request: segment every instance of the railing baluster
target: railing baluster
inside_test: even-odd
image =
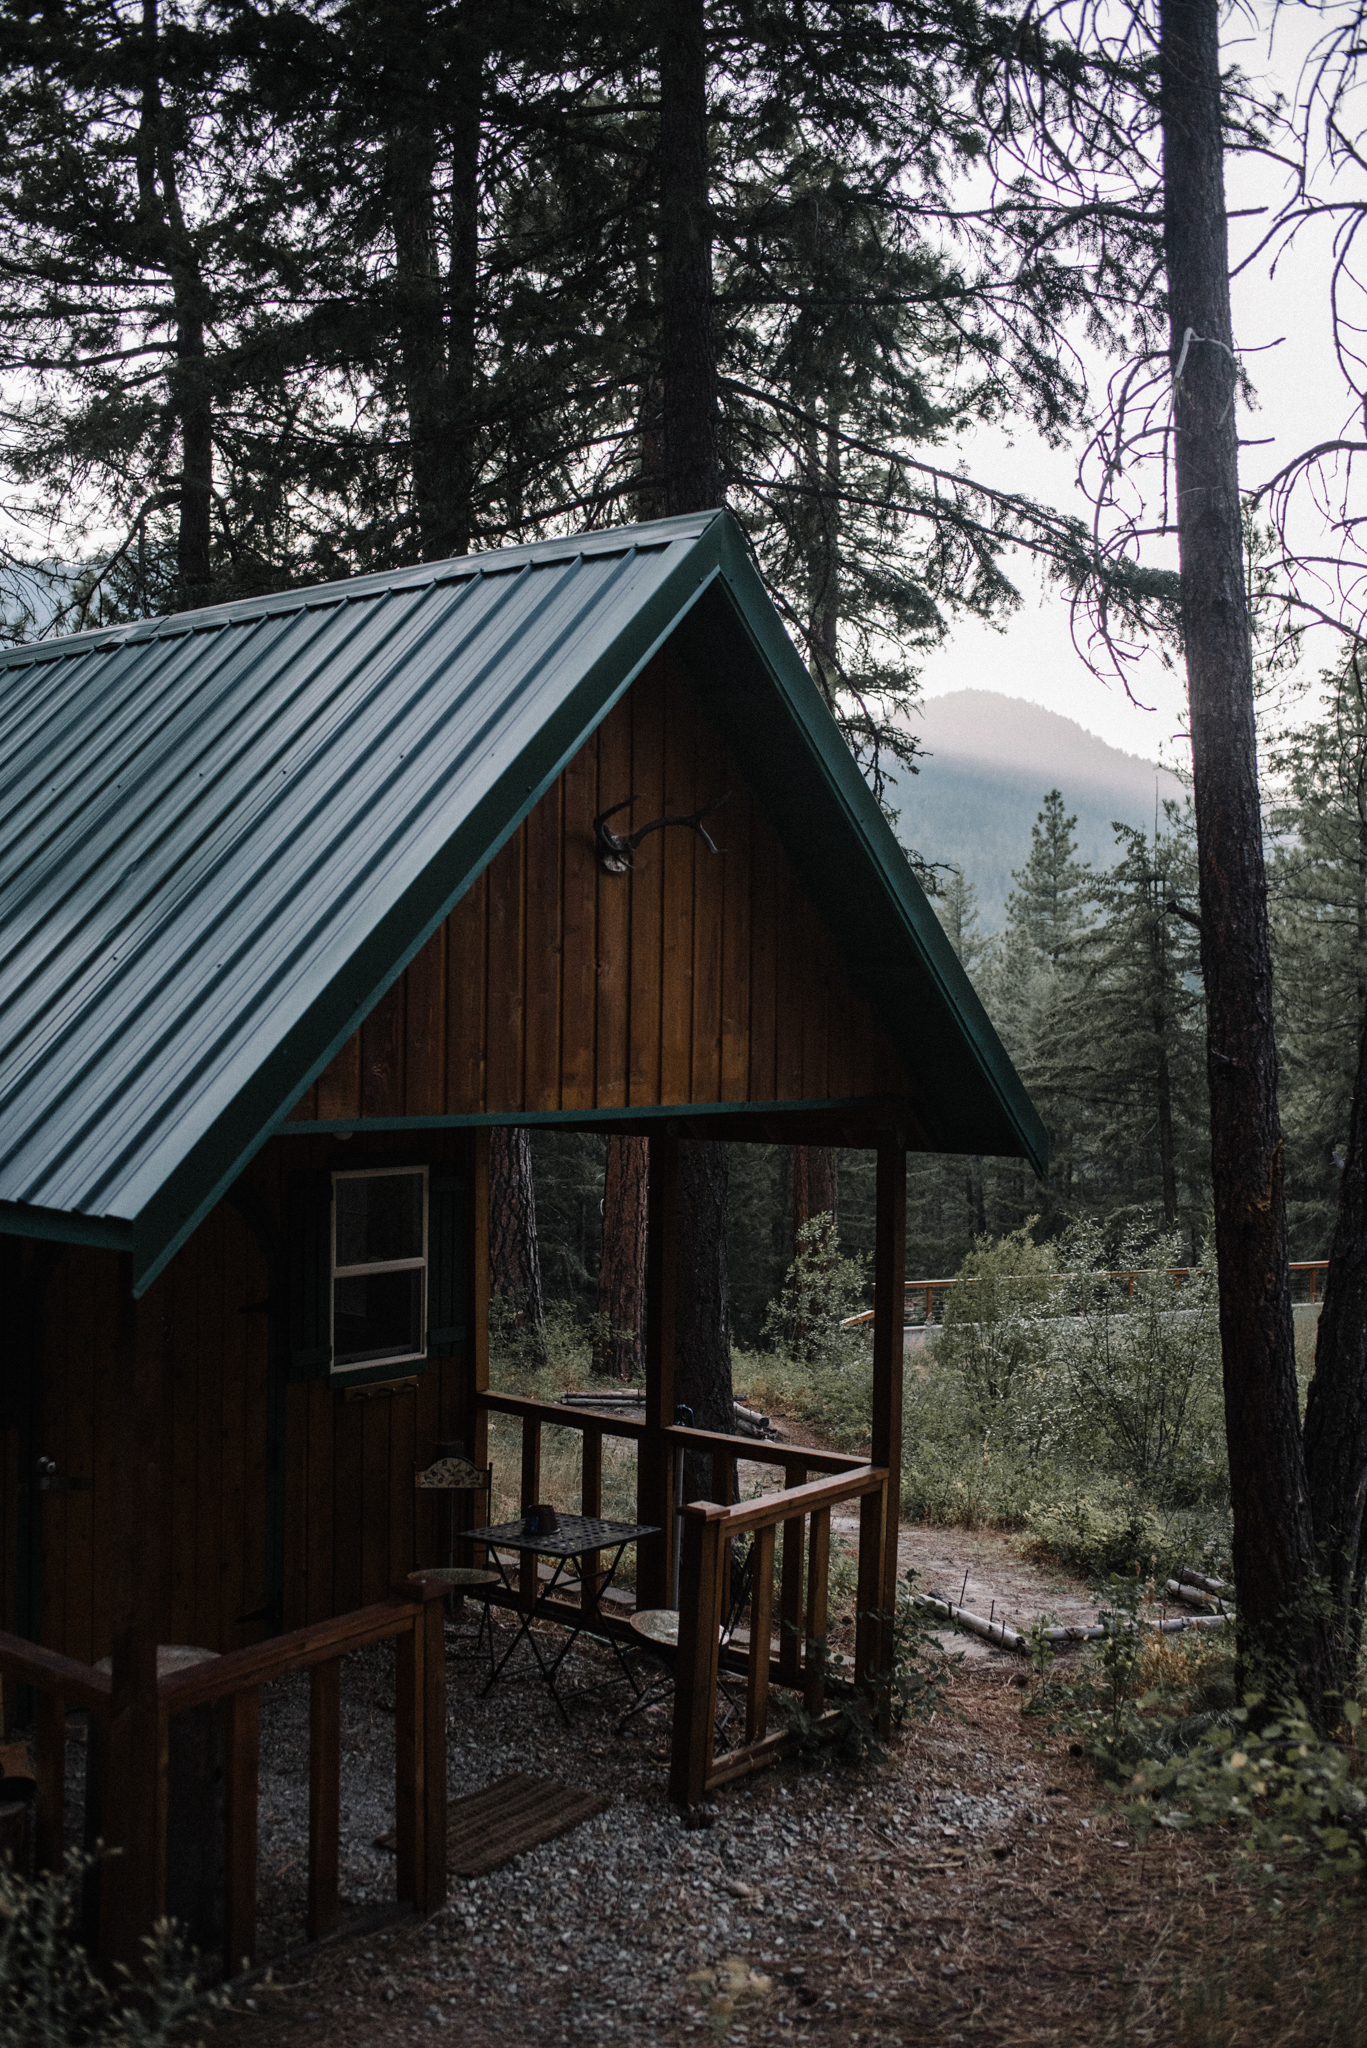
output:
[[[755,1546],[752,1576],[750,1646],[747,1691],[746,1740],[753,1741],[766,1734],[770,1668],[775,1543],[775,1526],[770,1524],[755,1531],[752,1540]]]
[[[584,1516],[596,1519],[602,1516],[603,1432],[601,1427],[586,1422],[582,1437],[581,1510]],[[587,1611],[593,1607],[600,1568],[601,1553],[594,1551],[585,1554],[582,1560],[581,1604]]]
[[[35,1811],[35,1859],[38,1872],[58,1870],[62,1865],[64,1842],[65,1777],[65,1699],[54,1694],[39,1692],[36,1696],[36,1753],[37,1785]]]
[[[334,1658],[313,1666],[310,1675],[309,1835],[308,1896],[306,1926],[309,1939],[318,1939],[334,1931],[338,1921],[340,1802],[340,1659]]]
[[[825,1702],[824,1655],[828,1632],[828,1581],[830,1526],[830,1508],[814,1509],[810,1518],[809,1558],[806,1623],[807,1648],[804,1693],[804,1701],[808,1714],[820,1713]]]
[[[783,1522],[782,1567],[780,1601],[780,1676],[786,1684],[796,1685],[799,1681],[803,1655],[803,1519],[800,1515]],[[786,1457],[783,1468],[785,1490],[805,1483],[807,1469],[804,1460]]]
[[[224,1972],[229,1979],[251,1966],[255,1956],[257,1860],[259,1729],[259,1687],[247,1687],[224,1700],[225,1817]]]

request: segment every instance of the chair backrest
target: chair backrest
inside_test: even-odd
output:
[[[756,1541],[751,1537],[748,1542],[741,1539],[734,1540],[732,1546],[730,1583],[731,1595],[730,1607],[722,1626],[721,1641],[723,1647],[729,1644],[750,1601],[756,1552]]]
[[[464,1458],[447,1457],[437,1460],[426,1468],[415,1468],[415,1489],[423,1490],[490,1492],[492,1479],[492,1468],[480,1469]]]

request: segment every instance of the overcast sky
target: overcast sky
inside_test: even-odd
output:
[[[1114,745],[1151,758],[1172,758],[1183,743],[1185,685],[1154,656],[1139,670],[1133,703],[1117,683],[1108,687],[1089,672],[1072,645],[1066,603],[1042,586],[1023,557],[1014,568],[1026,602],[1002,633],[968,621],[923,665],[922,686],[928,697],[967,687],[990,688],[1032,700],[1069,716]],[[1331,347],[1329,297],[1331,231],[1327,225],[1308,233],[1270,276],[1266,257],[1234,280],[1235,343],[1247,352],[1260,409],[1240,419],[1243,437],[1271,437],[1271,445],[1243,449],[1240,468],[1245,488],[1261,482],[1297,450],[1343,431],[1351,406]],[[1088,514],[1076,484],[1076,455],[1052,452],[1028,437],[1009,447],[1003,435],[982,433],[961,449],[969,470]],[[1272,78],[1288,98],[1294,93],[1302,59],[1320,29],[1319,16],[1308,7],[1283,10],[1272,47],[1251,25],[1226,21],[1224,55],[1236,55],[1247,73]],[[1280,201],[1279,181],[1267,165],[1237,158],[1229,166],[1230,210]],[[1335,635],[1322,631],[1308,636],[1304,672],[1311,676],[1334,657]],[[1251,249],[1260,223],[1237,220],[1230,225],[1235,254]],[[1149,557],[1175,567],[1175,548]]]

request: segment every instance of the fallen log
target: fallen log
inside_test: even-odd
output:
[[[996,1646],[1018,1654],[1030,1654],[1031,1637],[992,1617],[982,1617],[934,1592],[920,1597],[919,1604],[936,1615]],[[1232,1618],[1224,1614],[1184,1614],[1160,1619],[1141,1617],[1139,1625],[1165,1633],[1179,1633],[1191,1628],[1223,1626]],[[1088,1625],[1053,1625],[1042,1630],[1043,1638],[1054,1650],[1068,1645],[1104,1639],[1107,1631],[1101,1624]]]
[[[1203,1613],[1209,1613],[1215,1610],[1225,1612],[1220,1595],[1177,1580],[1169,1580],[1166,1585],[1169,1596]]]
[[[1192,1568],[1184,1567],[1177,1572],[1177,1580],[1182,1585],[1216,1597],[1230,1590],[1227,1582],[1201,1574]]]

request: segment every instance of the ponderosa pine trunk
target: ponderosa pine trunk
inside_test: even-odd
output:
[[[675,1400],[691,1408],[695,1427],[730,1433],[735,1429],[729,1331],[729,1296],[726,1241],[729,1204],[729,1154],[725,1144],[689,1140],[679,1146],[678,1269],[675,1328]],[[685,1462],[684,1500],[712,1497],[711,1459],[689,1454]]]
[[[708,510],[724,502],[719,449],[708,134],[706,21],[703,0],[659,0],[661,368],[666,502],[670,515]],[[692,1408],[697,1427],[730,1431],[733,1424],[726,1233],[730,1165],[725,1145],[691,1141],[679,1147],[678,1281],[676,1319],[676,1399]],[[684,1498],[697,1498],[710,1486],[710,1469],[690,1457]]]
[[[212,511],[213,413],[206,345],[206,323],[211,305],[193,239],[180,202],[178,173],[162,99],[160,30],[157,0],[144,0],[141,23],[143,69],[136,154],[139,234],[148,262],[165,272],[170,284],[174,325],[173,356],[168,380],[170,407],[181,449],[177,496],[177,583],[180,602],[190,608],[208,603],[212,594],[211,527]]]
[[[451,230],[448,284],[447,422],[450,439],[448,490],[450,494],[445,541],[452,556],[468,553],[475,524],[475,485],[478,456],[477,354],[480,196],[479,186],[486,48],[474,31],[475,13],[471,0],[461,9],[462,30],[460,59],[454,85],[454,110],[451,141]]]
[[[1367,1560],[1364,1550],[1364,1509],[1367,1504],[1367,1023],[1363,1023],[1352,1103],[1349,1138],[1340,1182],[1336,1222],[1316,1340],[1315,1367],[1308,1395],[1304,1432],[1306,1467],[1320,1566],[1328,1585],[1328,1691],[1344,1694],[1355,1679],[1362,1636],[1362,1606]]]
[[[838,1187],[837,1155],[834,1148],[794,1144],[788,1151],[789,1188],[792,1213],[792,1256],[796,1254],[801,1229],[815,1216],[828,1213],[834,1218],[837,1213]]]
[[[1323,1718],[1324,1640],[1309,1611],[1315,1554],[1297,1401],[1272,1003],[1272,984],[1237,457],[1236,384],[1228,280],[1217,0],[1161,0],[1160,43],[1165,222],[1183,633],[1188,677],[1197,841],[1220,1322],[1242,1669],[1252,1683],[1294,1685],[1313,1716]]]
[[[718,388],[713,316],[712,238],[707,126],[707,47],[704,0],[659,0],[661,364],[667,511],[672,515],[711,509],[724,502],[718,448]]]
[[[606,1142],[602,1253],[597,1296],[598,1313],[605,1319],[605,1336],[595,1353],[595,1370],[613,1374],[624,1382],[635,1379],[644,1371],[644,1327],[647,1237],[648,1139],[631,1136],[611,1136]]]
[[[529,1132],[523,1127],[496,1127],[491,1133],[489,1179],[489,1245],[491,1293],[515,1304],[515,1326],[530,1333],[538,1348],[544,1341],[544,1307],[536,1221]]]
[[[408,424],[416,552],[425,560],[441,559],[450,554],[450,424],[444,296],[438,248],[435,183],[439,149],[430,66],[428,9],[422,0],[413,0],[395,12],[395,28],[387,71],[387,186],[395,255],[394,289],[401,373]]]

